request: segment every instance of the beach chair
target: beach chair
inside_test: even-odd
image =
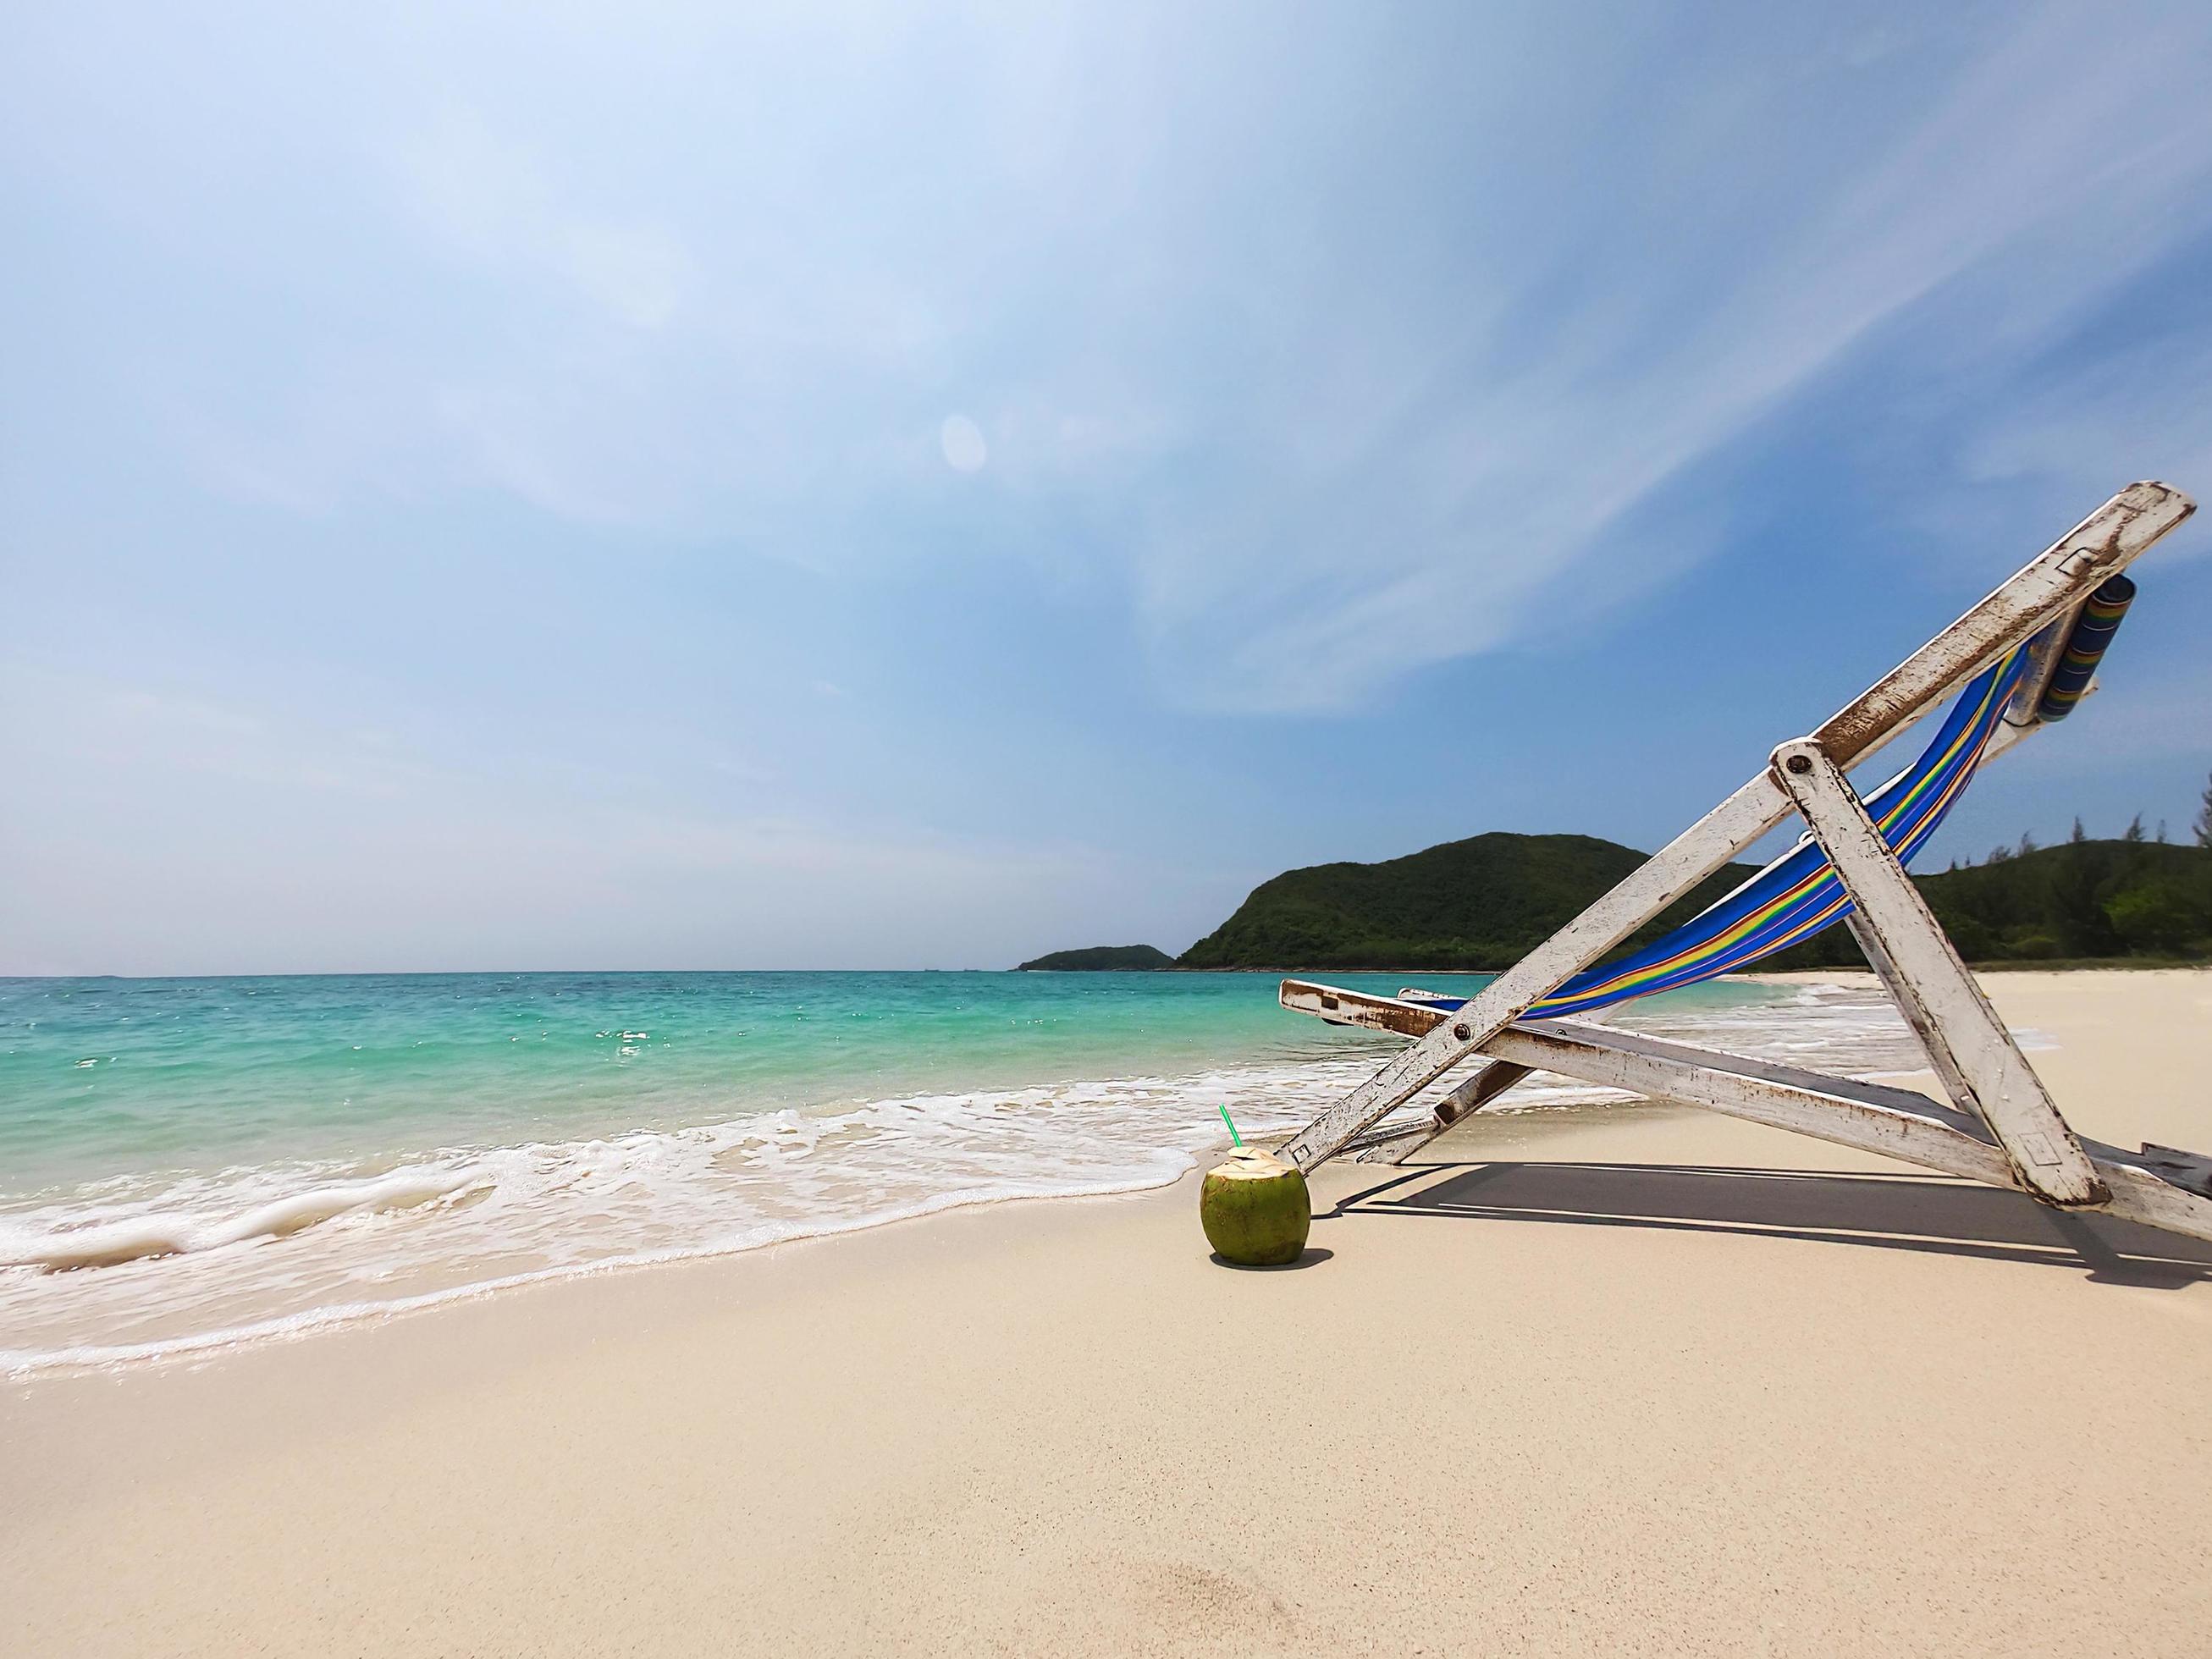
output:
[[[2130,1153],[2072,1132],[1904,870],[1982,764],[2069,714],[2091,689],[2098,662],[2136,590],[2124,568],[2195,510],[2189,498],[2156,482],[2131,484],[1810,735],[1778,745],[1765,769],[1541,945],[1468,1000],[1409,990],[1388,998],[1296,980],[1282,982],[1285,1008],[1416,1039],[1368,1080],[1306,1125],[1281,1154],[1304,1170],[1340,1154],[1397,1163],[1535,1071],[1691,1104],[2027,1194],[2067,1210],[2094,1210],[2212,1240],[2212,1158],[2154,1146]],[[1743,969],[1844,921],[1921,1044],[1951,1106],[1919,1093],[1667,1042],[1578,1018],[1620,1002]],[[1790,851],[1683,927],[1615,963],[1592,966],[1635,930],[1794,814],[1807,831]],[[1928,714],[1954,690],[1958,698],[1919,760],[1863,798],[1844,772]],[[1423,1114],[1383,1121],[1453,1067],[1474,1059],[1486,1063]]]

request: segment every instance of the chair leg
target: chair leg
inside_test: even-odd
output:
[[[1371,1145],[1358,1154],[1358,1161],[1399,1164],[1456,1123],[1480,1110],[1530,1074],[1530,1067],[1493,1059],[1438,1103],[1427,1121],[1417,1122],[1400,1136]]]
[[[1935,1069],[1948,1088],[1964,1092],[1955,1103],[1980,1115],[2005,1152],[2021,1188],[2047,1202],[2069,1208],[2108,1202],[2110,1193],[2037,1077],[1833,760],[1814,740],[1804,739],[1778,746],[1771,760],[1772,775],[1794,801],[1852,900],[1875,945],[1869,957],[1910,1022],[1929,1046]]]

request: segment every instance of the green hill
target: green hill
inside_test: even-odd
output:
[[[1607,840],[1574,835],[1529,836],[1495,831],[1377,864],[1339,863],[1291,871],[1260,885],[1220,928],[1193,945],[1178,961],[1185,968],[1249,967],[1492,969],[1506,966],[1559,927],[1644,860],[1646,855]],[[1638,936],[1638,943],[1693,913],[1736,884],[1748,871],[1730,866]]]
[[[1121,946],[1099,946],[1057,951],[1020,964],[1018,970],[1101,971],[1139,971],[1165,969],[1176,965],[1175,959],[1148,944]]]
[[[1497,833],[1449,843],[1379,864],[1336,863],[1288,872],[1258,886],[1230,919],[1177,959],[1181,968],[1498,969],[1520,957],[1643,861],[1646,854],[1597,837]],[[2081,841],[1918,878],[1922,890],[1969,960],[1989,962],[2137,956],[2166,957],[2212,956],[2212,849],[2132,841]],[[1751,873],[1751,866],[1729,865],[1622,946],[1631,950],[1698,911]],[[1771,960],[1776,968],[1863,965],[1847,929],[1838,927]]]

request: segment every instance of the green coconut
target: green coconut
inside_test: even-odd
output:
[[[1285,1265],[1297,1260],[1305,1247],[1311,1219],[1310,1200],[1304,1177],[1296,1167],[1260,1149],[1244,1146],[1205,1176],[1200,1194],[1200,1218],[1206,1238],[1221,1258],[1237,1265],[1257,1267]]]

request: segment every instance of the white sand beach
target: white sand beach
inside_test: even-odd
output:
[[[2204,1650],[2212,1621],[2212,1249],[1688,1110],[1643,1110],[1592,1123],[1477,1119],[1410,1170],[1332,1165],[1319,1176],[1313,1255],[1296,1270],[1241,1273],[1208,1260],[1190,1182],[1137,1197],[1004,1205],[739,1256],[561,1283],[221,1355],[0,1388],[0,1651],[28,1654],[1428,1653],[2171,1654]],[[2007,1020],[2051,1042],[2033,1059],[2083,1133],[2212,1150],[2212,973],[1993,974],[1985,982]]]

